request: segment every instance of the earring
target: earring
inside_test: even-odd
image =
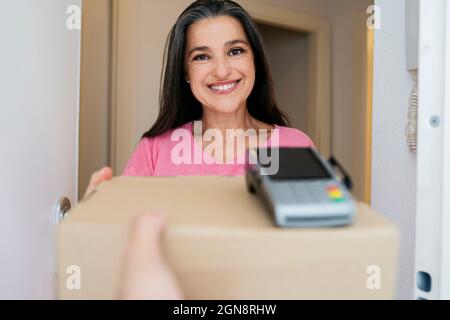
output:
[[[185,81],[189,84],[191,82],[188,80]]]

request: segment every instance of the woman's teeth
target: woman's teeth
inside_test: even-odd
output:
[[[238,81],[225,85],[221,86],[210,86],[211,89],[217,91],[225,91],[229,90],[237,85]]]

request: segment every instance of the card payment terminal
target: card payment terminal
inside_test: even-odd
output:
[[[278,148],[274,154],[274,149],[257,149],[248,151],[246,169],[246,181],[248,190],[252,193],[256,193],[263,201],[274,216],[277,225],[283,227],[324,227],[339,226],[351,224],[355,215],[355,205],[349,190],[351,186],[351,180],[342,167],[332,158],[328,163],[316,150],[309,148]],[[263,163],[261,156],[262,151],[272,153],[271,166],[277,160],[277,171],[269,170],[268,165]],[[338,167],[346,178],[342,181],[337,175],[333,167]]]

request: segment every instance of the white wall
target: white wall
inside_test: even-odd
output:
[[[416,179],[416,157],[408,152],[405,137],[405,128],[407,121],[409,94],[413,84],[411,76],[407,70],[405,51],[405,33],[404,22],[405,0],[376,0],[376,5],[380,6],[382,22],[381,29],[375,31],[374,78],[373,123],[373,147],[372,206],[394,220],[400,228],[401,234],[401,245],[398,278],[398,298],[408,299],[413,297],[414,273],[415,219]]]
[[[55,252],[56,244],[55,225],[56,221],[55,208],[59,198],[66,195],[76,205],[79,83],[80,30],[70,30],[65,26],[69,15],[65,12],[70,5],[81,6],[81,0],[1,0],[0,5],[0,37],[1,41],[0,78],[0,286],[0,299],[49,299],[55,296]]]

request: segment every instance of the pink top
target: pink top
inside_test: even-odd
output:
[[[186,176],[205,175],[228,176],[237,176],[245,174],[245,164],[237,160],[230,164],[211,163],[212,158],[209,154],[205,153],[201,147],[196,141],[192,132],[192,122],[189,122],[176,129],[172,129],[165,133],[155,137],[142,139],[136,148],[126,166],[123,173],[124,176]],[[272,134],[268,141],[266,141],[266,147],[314,147],[312,140],[304,133],[297,129],[280,126],[275,125],[275,130],[278,134]],[[184,143],[188,142],[186,149],[181,147],[181,140]],[[182,154],[183,161],[179,161]],[[175,135],[173,134],[175,130],[178,130]],[[176,158],[174,162],[174,154]]]

